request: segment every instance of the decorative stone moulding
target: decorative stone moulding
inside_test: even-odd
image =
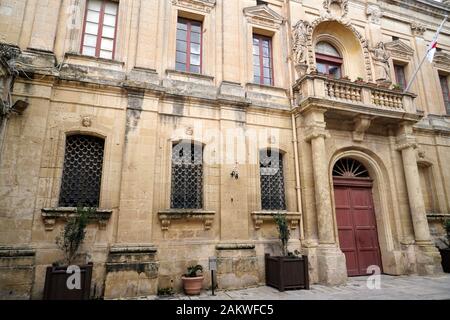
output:
[[[434,58],[434,63],[436,67],[436,68],[445,70],[450,71],[450,56],[448,53],[440,52],[436,52]]]
[[[323,2],[323,6],[325,10],[326,10],[328,14],[332,14],[333,13],[332,11],[333,5],[338,5],[341,11],[341,17],[343,17],[347,15],[348,13],[348,0],[324,0]]]
[[[416,149],[418,146],[415,136],[411,135],[401,135],[401,136],[397,138],[397,142],[396,149],[397,151],[401,151],[405,149],[410,148]]]
[[[275,29],[279,29],[283,21],[283,17],[278,14],[278,13],[271,9],[266,5],[260,5],[244,8],[243,11],[246,18],[249,23],[263,27],[267,27]]]
[[[43,208],[41,211],[41,216],[42,216],[46,231],[51,231],[53,230],[57,220],[67,220],[68,218],[75,217],[77,213],[77,208],[71,207],[58,207],[56,208]],[[112,209],[97,209],[94,214],[93,212],[89,218],[89,222],[97,222],[100,230],[104,230],[112,214]]]
[[[450,214],[444,213],[427,213],[427,219],[430,220],[445,220],[450,219]]]
[[[353,140],[357,142],[362,142],[364,139],[365,134],[367,130],[370,126],[372,121],[372,117],[365,115],[361,115],[354,118],[354,128],[352,134]]]
[[[238,243],[223,243],[221,244],[217,244],[216,246],[216,250],[251,250],[255,249],[255,245],[254,244]]]
[[[415,22],[415,21],[411,23],[411,28],[413,35],[418,36],[423,36],[427,28],[426,27],[426,26],[418,22]]]
[[[283,213],[286,214],[286,217],[289,223],[289,225],[290,229],[295,230],[299,224],[300,222],[301,217],[301,213],[297,212],[290,212],[270,211],[254,211],[256,212],[252,212],[252,216],[254,223],[254,227],[256,230],[260,229],[263,223],[266,222],[274,222],[274,216],[279,213]]]
[[[335,17],[328,15],[316,19],[312,22],[300,20],[293,26],[293,44],[292,56],[296,66],[296,70],[300,78],[306,74],[306,73],[311,74],[317,73],[314,51],[313,37],[313,33],[317,26],[324,22],[336,22],[342,25],[351,31],[359,42],[362,48],[367,81],[373,82],[372,65],[368,42],[366,38],[353,26],[350,20],[343,17]]]
[[[172,0],[172,4],[181,7],[193,10],[196,10],[207,13],[210,13],[211,11],[214,7],[216,3],[216,0]]]
[[[369,4],[366,10],[366,13],[369,18],[369,21],[374,24],[380,25],[381,23],[381,19],[383,15],[383,14],[379,6],[377,5],[371,4],[370,6]]]
[[[214,219],[215,211],[211,211],[191,209],[169,209],[171,210],[166,210],[158,212],[159,219],[161,223],[161,229],[168,232],[170,224],[172,220],[195,220],[203,222],[204,228],[206,230],[210,230]]]
[[[407,44],[400,40],[396,40],[383,44],[385,45],[385,49],[390,53],[391,57],[396,58],[398,58],[406,60],[411,60],[413,56],[414,52],[414,50],[409,46]]]

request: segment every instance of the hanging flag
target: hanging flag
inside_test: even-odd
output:
[[[440,33],[447,19],[447,16],[445,16],[445,17],[437,31],[428,47],[427,56],[428,61],[431,63],[433,62],[434,56],[437,50],[437,40]]]
[[[428,52],[427,54],[427,58],[430,63],[432,63],[434,58],[434,56],[437,50],[437,40],[434,40],[429,46]]]
[[[414,72],[412,77],[404,91],[405,93],[408,92],[417,75],[417,74],[425,60],[426,58],[431,64],[433,61],[434,57],[437,50],[437,43],[438,37],[443,28],[444,25],[448,18],[448,16],[446,15],[428,47],[426,53],[422,59],[419,65]]]

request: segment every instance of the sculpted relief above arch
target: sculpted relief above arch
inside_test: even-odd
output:
[[[336,5],[340,10],[340,15],[341,17],[345,17],[347,15],[348,11],[348,0],[324,0],[323,5],[324,9],[326,10],[328,14],[333,14],[333,5]]]
[[[366,74],[367,80],[371,82],[373,81],[372,69],[368,42],[355,27],[352,26],[350,21],[346,19],[327,16],[323,16],[311,22],[300,20],[294,25],[292,35],[293,39],[292,40],[293,46],[292,51],[292,55],[295,67],[299,77],[301,77],[306,74],[317,71],[314,52],[314,44],[313,33],[317,26],[324,22],[335,22],[340,24],[351,31],[360,44],[363,55],[364,63],[364,67]]]

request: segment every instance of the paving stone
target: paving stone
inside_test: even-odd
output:
[[[342,286],[329,287],[320,285],[312,285],[310,290],[289,290],[284,292],[280,292],[273,288],[265,286],[254,288],[239,290],[218,291],[215,296],[211,296],[211,291],[204,292],[199,296],[190,297],[182,295],[174,295],[173,297],[165,298],[155,296],[141,297],[136,299],[161,300],[167,299],[192,300],[431,300],[450,299],[450,274],[446,274],[435,277],[405,276],[381,276],[381,289],[369,289],[366,284],[367,277],[349,278],[347,284]]]

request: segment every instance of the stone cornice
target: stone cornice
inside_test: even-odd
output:
[[[435,54],[434,61],[435,67],[439,69],[450,70],[450,54],[443,52],[438,52]]]
[[[53,230],[57,220],[66,220],[77,215],[77,208],[71,207],[57,207],[55,208],[45,208],[41,209],[41,214],[45,227],[45,231],[51,231]],[[106,225],[110,218],[112,214],[112,209],[95,209],[97,210],[93,213],[88,216],[89,222],[97,222],[100,229],[105,229]]]
[[[279,29],[283,21],[283,17],[270,8],[266,5],[259,5],[257,6],[248,7],[243,9],[244,14],[248,22],[263,27],[267,27],[275,29]]]
[[[384,44],[386,45],[385,46],[385,47],[389,52],[393,58],[398,58],[410,60],[414,54],[414,50],[409,46],[407,44],[400,40],[395,40]]]
[[[289,222],[289,226],[292,230],[296,229],[298,225],[300,222],[301,217],[301,213],[299,212],[274,211],[256,211],[251,214],[254,221],[254,227],[256,230],[260,229],[264,221],[275,221],[274,218],[275,215],[280,213],[284,213],[286,216],[287,221]]]
[[[445,14],[449,14],[449,7],[446,6],[440,3],[435,1],[423,0],[390,0],[388,1],[384,0],[378,2],[382,6],[385,4],[392,4],[396,5],[396,7],[400,8],[404,8],[419,12],[424,13],[431,16],[443,18]],[[395,11],[387,9],[385,5],[384,7],[385,9],[393,12]]]
[[[210,230],[214,219],[215,211],[210,211],[199,209],[171,209],[167,210],[163,210],[158,212],[158,216],[160,220],[161,224],[161,230],[165,231],[169,230],[169,227],[172,220],[198,220],[203,222],[204,228],[206,230]]]
[[[210,13],[211,11],[214,7],[216,3],[216,0],[172,0],[172,4],[177,6],[182,7],[193,10],[197,10],[206,13]]]

